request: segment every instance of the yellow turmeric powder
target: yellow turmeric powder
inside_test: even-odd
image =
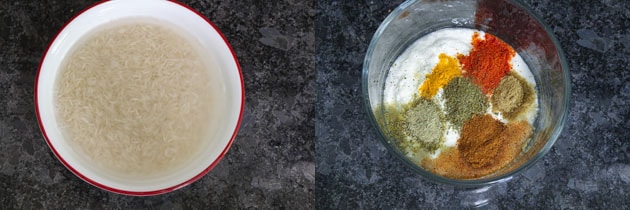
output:
[[[456,77],[461,75],[461,68],[457,59],[457,58],[449,56],[443,53],[439,55],[439,60],[438,64],[434,67],[431,73],[426,75],[426,79],[420,87],[419,90],[421,96],[427,99],[431,99],[437,93],[439,89],[446,85],[452,79]]]

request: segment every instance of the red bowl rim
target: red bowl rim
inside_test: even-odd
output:
[[[109,2],[109,0],[103,0],[87,7],[78,13],[65,23],[61,29],[56,34],[50,42],[43,54],[37,71],[34,90],[34,98],[35,110],[39,126],[44,138],[51,150],[67,169],[84,181],[101,189],[119,194],[137,196],[149,196],[162,194],[174,191],[184,187],[198,180],[214,168],[225,155],[231,146],[239,130],[244,108],[245,96],[244,84],[240,65],[232,47],[223,34],[211,21],[198,11],[182,3],[175,0],[167,0],[189,10],[207,22],[221,37],[231,52],[239,73],[241,88],[241,104],[239,116],[233,133],[228,143],[218,157],[205,169],[202,172],[188,180],[176,185],[162,189],[149,191],[131,191],[114,188],[108,186],[95,181],[87,177],[76,170],[61,157],[51,143],[42,122],[39,110],[38,93],[39,78],[42,65],[51,46],[64,29],[79,16],[92,8],[104,3]]]

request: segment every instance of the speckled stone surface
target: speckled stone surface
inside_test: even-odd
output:
[[[133,197],[114,194],[94,187],[76,177],[55,158],[46,144],[39,130],[34,112],[33,89],[38,63],[47,45],[62,25],[81,10],[96,1],[0,1],[0,209],[183,209],[314,209],[315,157],[314,134],[315,68],[314,5],[312,1],[212,1],[188,0],[183,2],[198,10],[216,24],[230,42],[241,64],[246,92],[246,105],[240,131],[232,147],[222,161],[209,173],[198,181],[182,189],[163,195],[151,197]]]
[[[583,1],[525,0],[524,2],[552,28],[566,54],[571,73],[572,101],[567,123],[556,144],[545,157],[531,168],[508,182],[477,191],[433,183],[423,179],[386,150],[368,119],[361,96],[360,83],[363,59],[372,36],[379,24],[402,0],[385,3],[378,1],[342,1],[320,0],[317,4],[318,12],[316,21],[317,69],[316,138],[316,206],[323,209],[413,209],[469,206],[485,198],[490,199],[486,208],[495,209],[519,209],[523,208],[558,209],[578,208],[625,209],[630,208],[630,130],[630,62],[630,2],[621,0]]]

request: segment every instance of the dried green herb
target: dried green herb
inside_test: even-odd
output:
[[[423,148],[425,151],[432,152],[439,148],[444,139],[445,126],[444,123],[444,117],[439,106],[432,101],[419,97],[411,103],[403,106],[401,111],[397,111],[395,108],[391,107],[387,109],[388,114],[386,116],[389,131],[394,138],[398,140],[397,143],[403,150],[415,153],[421,152]]]
[[[458,77],[451,80],[444,90],[444,94],[446,110],[446,119],[458,129],[469,119],[475,114],[484,114],[487,108],[487,100],[478,86],[473,83],[467,78],[462,77]]]

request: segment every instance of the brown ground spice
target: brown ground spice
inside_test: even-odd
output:
[[[502,79],[497,87],[494,91],[494,93],[492,96],[493,111],[498,112],[506,113],[510,112],[515,108],[522,104],[523,94],[523,90],[522,86],[516,77],[509,75]]]
[[[422,161],[422,165],[429,170],[435,173],[446,177],[460,179],[470,179],[479,178],[490,174],[496,172],[505,167],[520,154],[525,143],[532,134],[532,127],[525,121],[515,122],[504,124],[488,115],[476,115],[463,126],[460,139],[457,146],[443,150],[441,154],[435,159],[426,158]]]
[[[517,118],[530,109],[535,99],[535,92],[533,88],[523,77],[512,71],[509,75],[505,76],[500,82],[493,92],[491,99],[493,112],[501,113],[503,117],[511,121],[514,120],[520,120]]]
[[[488,115],[476,115],[468,121],[462,128],[461,133],[462,134],[458,142],[457,147],[460,152],[463,159],[472,167],[477,169],[494,164],[495,158],[502,143],[497,137],[505,129],[505,125],[501,122]]]

